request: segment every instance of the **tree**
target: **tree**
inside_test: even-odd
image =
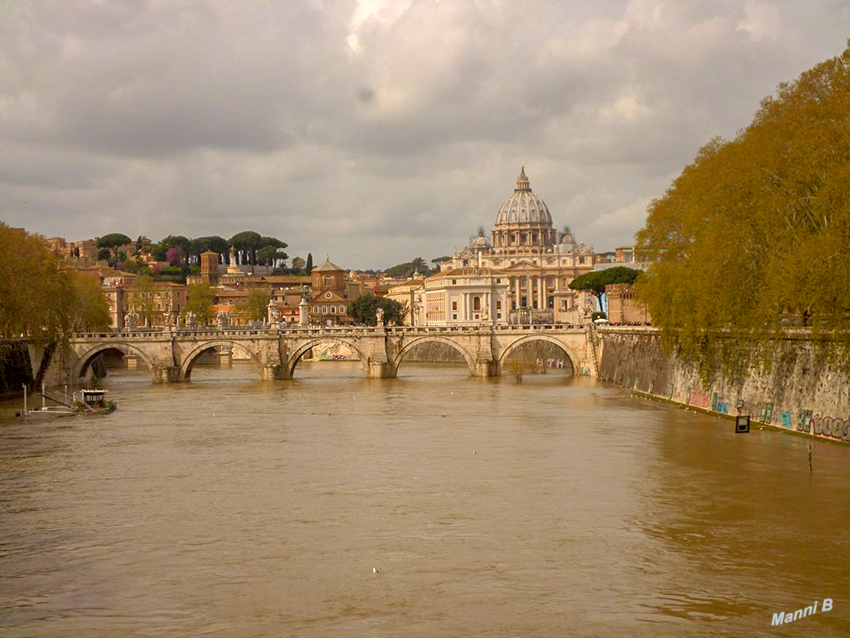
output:
[[[220,255],[224,255],[228,252],[229,245],[228,241],[219,236],[206,236],[194,239],[193,241],[194,253],[199,264],[200,262],[200,254],[207,251],[212,251],[217,253]]]
[[[428,270],[426,263],[421,257],[418,257],[409,262],[398,264],[384,271],[384,274],[391,277],[409,277],[416,273],[426,273]]]
[[[98,239],[97,246],[103,249],[107,249],[111,251],[116,260],[118,259],[118,248],[125,245],[133,243],[132,242],[131,238],[126,235],[119,233],[112,233],[101,237]]]
[[[292,261],[292,270],[296,273],[300,272],[304,270],[306,265],[306,261],[300,257],[294,257]]]
[[[136,313],[144,326],[153,326],[162,316],[162,310],[158,308],[157,297],[157,288],[155,283],[151,277],[147,276],[143,276],[139,278],[133,293],[133,309]]]
[[[261,247],[261,243],[262,237],[257,233],[253,231],[243,231],[235,235],[229,240],[229,244],[233,246],[238,250],[244,253],[250,265],[256,265],[256,250]]]
[[[189,286],[187,303],[183,310],[184,314],[193,313],[197,319],[200,325],[209,325],[212,321],[214,317],[214,294],[212,289],[207,283],[197,283]]]
[[[147,237],[141,234],[137,239],[135,243],[136,250],[138,254],[149,252],[152,246],[152,241]]]
[[[37,387],[47,370],[53,353],[59,344],[66,342],[74,331],[80,329],[101,329],[109,320],[107,304],[97,282],[91,279],[80,279],[84,275],[63,269],[64,261],[48,249],[42,236],[11,228],[0,222],[0,288],[0,337],[9,338],[26,337],[32,344],[44,346],[44,353],[36,375],[30,384]]]
[[[71,286],[74,303],[71,308],[72,314],[71,323],[75,331],[82,332],[104,330],[110,326],[111,320],[108,304],[97,278],[90,275],[72,271],[68,271],[68,275]]]
[[[376,325],[377,321],[377,309],[380,308],[384,310],[383,319],[384,325],[402,325],[404,318],[405,310],[403,305],[396,301],[383,297],[378,297],[372,294],[368,294],[359,297],[350,304],[350,308],[351,314],[357,323],[372,325]]]
[[[152,245],[150,249],[150,253],[154,260],[159,262],[166,261],[166,253],[169,247],[161,243],[157,243]]]
[[[651,202],[645,227],[637,234],[640,246],[662,254],[637,287],[666,343],[676,347],[682,356],[705,361],[710,350],[728,361],[721,344],[739,342],[768,344],[792,325],[811,325],[812,330],[839,339],[850,320],[850,163],[850,126],[846,125],[850,104],[850,45],[839,57],[823,62],[790,83],[781,84],[775,96],[764,99],[752,122],[732,140],[712,139],[660,197]]]
[[[181,249],[176,246],[170,246],[166,251],[166,260],[170,266],[179,266],[182,258]]]
[[[192,241],[187,237],[179,235],[169,235],[162,240],[159,244],[160,249],[156,256],[158,260],[169,260],[168,255],[168,249],[175,248],[179,250],[178,264],[169,264],[172,265],[177,265],[180,263],[188,263],[188,258],[192,253]]]
[[[569,288],[575,290],[588,291],[595,295],[598,301],[600,310],[604,307],[602,300],[606,286],[616,284],[633,284],[640,273],[640,271],[625,267],[614,267],[608,269],[586,273],[572,280],[569,284]]]
[[[257,251],[257,260],[259,264],[270,266],[275,266],[278,259],[286,259],[286,253],[282,251],[282,249],[269,245],[263,247]]]
[[[237,303],[236,307],[238,311],[244,314],[252,321],[262,321],[267,318],[268,306],[270,295],[269,291],[259,288],[253,288],[248,291],[246,299]]]
[[[435,267],[435,270],[439,270],[440,267],[443,262],[451,260],[451,256],[443,256],[431,260]]]
[[[313,268],[313,261],[312,254],[308,252],[307,261],[306,259],[305,270],[308,277],[311,273]]]
[[[127,272],[135,274],[141,272],[141,262],[137,260],[128,260],[122,264],[122,268],[121,269]]]

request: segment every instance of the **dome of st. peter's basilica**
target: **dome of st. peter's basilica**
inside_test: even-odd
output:
[[[523,167],[517,181],[515,191],[504,202],[500,208],[496,220],[496,226],[521,223],[526,223],[552,225],[552,219],[546,203],[538,196],[533,193]]]

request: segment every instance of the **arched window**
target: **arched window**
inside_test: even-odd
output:
[[[476,296],[473,301],[473,310],[478,311],[480,311],[481,307],[481,305],[480,298]]]

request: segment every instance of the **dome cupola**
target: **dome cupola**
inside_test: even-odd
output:
[[[545,248],[551,248],[555,241],[555,232],[552,226],[552,219],[547,205],[540,197],[533,193],[523,167],[517,179],[514,192],[502,204],[497,215],[495,229],[493,233],[493,246],[498,249]]]
[[[499,210],[496,221],[496,226],[508,224],[524,223],[543,224],[552,225],[552,220],[548,208],[543,200],[532,192],[528,178],[525,173],[523,166],[516,183],[514,193],[505,200]]]

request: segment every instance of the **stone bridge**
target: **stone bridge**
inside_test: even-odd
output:
[[[189,382],[193,366],[201,354],[224,346],[248,353],[262,380],[291,379],[302,355],[320,344],[337,343],[346,345],[358,354],[366,376],[373,378],[395,378],[402,360],[417,345],[432,342],[440,342],[454,347],[464,358],[472,375],[481,377],[498,376],[507,357],[516,348],[526,343],[547,342],[556,345],[566,353],[576,374],[598,376],[597,336],[592,327],[551,324],[520,326],[426,327],[322,327],[277,329],[219,328],[190,329],[172,328],[77,334],[69,343],[69,350],[62,364],[62,376],[71,384],[88,375],[91,363],[98,354],[108,350],[117,350],[136,357],[147,365],[155,383]]]

